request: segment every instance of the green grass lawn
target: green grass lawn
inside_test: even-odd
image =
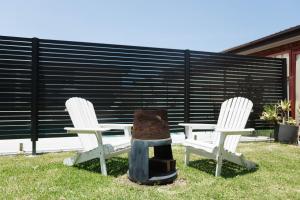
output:
[[[162,186],[143,186],[132,183],[127,179],[126,174],[128,163],[126,156],[114,158],[108,161],[109,176],[105,177],[99,173],[99,165],[97,160],[75,167],[67,167],[62,164],[64,158],[75,153],[52,153],[40,155],[36,157],[16,156],[12,156],[0,157],[0,199],[119,199],[137,199],[141,200],[152,199],[229,199],[300,199],[300,147],[296,146],[271,143],[248,143],[240,145],[239,151],[244,153],[247,158],[257,163],[259,167],[255,170],[249,171],[227,162],[223,166],[222,177],[217,178],[213,176],[215,165],[213,161],[196,156],[192,157],[191,165],[188,167],[183,166],[183,147],[174,145],[173,149],[179,173],[178,179],[173,184]]]

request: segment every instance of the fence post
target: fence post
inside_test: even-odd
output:
[[[287,94],[287,64],[286,59],[282,59],[283,63],[282,61],[282,85],[283,95],[283,99],[288,99]]]
[[[184,91],[185,89],[184,104],[184,121],[188,123],[189,121],[190,123],[190,52],[187,48],[187,50],[185,50],[184,58],[185,64],[185,74],[184,72],[185,77],[184,78],[185,82]]]
[[[32,38],[32,74],[31,78],[32,82],[32,88],[31,93],[32,97],[31,102],[31,132],[32,150],[32,155],[36,155],[36,142],[38,139],[38,99],[39,71],[39,39],[37,38]]]

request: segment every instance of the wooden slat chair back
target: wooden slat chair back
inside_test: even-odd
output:
[[[65,104],[68,111],[73,124],[75,128],[80,129],[97,129],[98,127],[98,121],[95,112],[93,104],[89,101],[82,98],[74,97],[69,99],[68,99]],[[97,147],[98,145],[97,139],[95,134],[82,134],[78,133],[78,136],[84,149],[84,151],[88,151],[92,149]]]
[[[248,120],[250,114],[253,106],[253,103],[248,99],[241,97],[236,97],[227,100],[222,103],[217,124],[216,129],[244,129]],[[235,152],[236,149],[240,139],[241,135],[228,135],[225,140],[224,147],[227,150],[231,152]],[[213,141],[218,144],[220,137],[220,133],[216,132],[214,134]]]

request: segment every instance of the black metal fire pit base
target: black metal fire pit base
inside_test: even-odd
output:
[[[140,182],[135,179],[132,179],[129,175],[128,177],[130,181],[143,185],[163,185],[173,183],[174,181],[177,177],[177,171],[166,174],[157,174],[157,176],[154,176],[149,179],[148,180],[144,182]]]
[[[149,185],[155,185],[172,183],[177,177],[176,162],[173,158],[171,147],[172,142],[171,138],[166,138],[168,139],[148,140],[132,139],[132,145],[131,150],[129,158],[129,167],[128,178],[132,181],[140,184]],[[149,159],[149,147],[154,147],[154,157]]]

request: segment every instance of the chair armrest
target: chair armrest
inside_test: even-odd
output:
[[[124,135],[128,137],[131,137],[131,129],[133,126],[133,124],[114,124],[102,123],[98,125],[100,126],[98,127],[102,128],[117,129],[117,130],[120,129],[124,131]]]
[[[252,128],[242,129],[218,129],[217,127],[216,131],[226,135],[243,135],[241,134],[252,132],[256,130]]]
[[[132,124],[111,124],[105,123],[102,123],[98,124],[99,126],[100,127],[114,129],[123,129],[128,127],[132,127],[134,125]]]
[[[205,124],[189,123],[180,123],[177,125],[181,126],[190,127],[188,128],[195,129],[210,130],[214,130],[216,128],[216,124]]]
[[[71,133],[86,134],[95,134],[97,132],[102,132],[110,130],[111,129],[105,128],[79,128],[69,127],[65,127],[64,130],[67,130],[67,133]]]
[[[208,130],[215,130],[216,126],[215,124],[204,124],[188,123],[179,123],[178,125],[180,126],[184,126],[185,128],[185,134],[186,138],[191,138],[193,135],[193,129]]]

